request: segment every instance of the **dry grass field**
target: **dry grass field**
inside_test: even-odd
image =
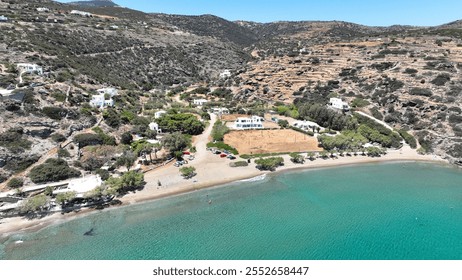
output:
[[[322,151],[322,149],[318,147],[318,143],[317,139],[296,131],[288,129],[282,130],[258,130],[236,131],[232,131],[224,136],[224,142],[229,145],[236,148],[240,154],[253,154],[268,153],[291,152]]]

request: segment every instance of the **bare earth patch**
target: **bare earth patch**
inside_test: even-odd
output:
[[[240,154],[253,154],[268,153],[297,152],[318,151],[322,151],[322,149],[318,147],[318,143],[317,139],[296,131],[288,129],[282,130],[258,130],[236,131],[232,131],[224,136],[224,142],[229,145],[236,148]]]

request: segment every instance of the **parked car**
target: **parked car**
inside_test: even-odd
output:
[[[219,157],[223,158],[227,157],[227,154],[223,154],[225,153],[219,155],[221,156]]]
[[[185,151],[184,150],[183,155],[190,155],[190,152],[189,151]]]
[[[221,151],[217,150],[213,153],[216,154],[221,154]]]
[[[190,160],[194,160],[196,158],[192,155],[190,155],[188,159]]]
[[[237,158],[233,155],[229,154],[227,157],[227,158],[233,160]]]

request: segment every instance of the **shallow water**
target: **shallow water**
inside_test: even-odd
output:
[[[5,259],[251,259],[462,259],[462,171],[451,167],[422,163],[387,163],[292,172],[269,176],[262,181],[250,182],[240,182],[217,188],[207,189],[143,204],[107,210],[61,224],[48,227],[38,232],[13,235],[0,246],[0,258]],[[16,244],[17,239],[25,242]]]

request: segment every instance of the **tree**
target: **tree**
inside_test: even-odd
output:
[[[62,193],[60,193],[56,195],[56,202],[62,205],[63,206],[68,203],[72,201],[72,200],[76,198],[76,192],[72,191],[68,192]]]
[[[49,203],[49,198],[44,194],[40,194],[35,196],[31,197],[24,201],[24,202],[21,207],[21,212],[25,213],[38,211],[39,210],[44,210]]]
[[[68,158],[70,157],[70,153],[65,149],[61,149],[63,148],[59,149],[57,153],[59,158]]]
[[[69,167],[66,161],[62,159],[57,159],[49,158],[44,163],[33,168],[28,175],[34,183],[38,183],[55,182],[75,177],[79,177],[81,175],[80,171],[73,168]]]
[[[51,197],[53,194],[53,192],[54,188],[50,186],[47,186],[45,189],[44,194],[47,196]]]
[[[129,132],[125,132],[121,135],[121,139],[120,141],[122,144],[129,145],[131,144],[133,140],[133,136]]]
[[[125,172],[121,177],[117,178],[111,177],[105,183],[108,188],[108,192],[113,192],[120,195],[125,193],[129,191],[135,190],[143,187],[145,183],[144,179],[144,175],[142,173],[138,173],[134,171]]]
[[[21,178],[19,178],[15,177],[17,178],[13,178],[7,183],[7,187],[11,189],[16,189],[21,188],[24,184],[24,180]]]
[[[187,167],[181,167],[179,170],[182,176],[187,179],[191,178],[196,175],[196,168],[191,166]]]
[[[316,160],[315,159],[315,153],[313,152],[308,152],[307,155],[307,159],[308,157],[310,161]]]
[[[285,160],[281,157],[272,157],[268,158],[262,158],[255,160],[255,162],[257,165],[256,167],[261,170],[268,170],[273,171],[278,167],[283,165],[284,161]]]
[[[367,151],[368,156],[373,157],[380,157],[382,154],[382,149],[381,149],[377,147],[369,147],[366,149],[366,153]]]
[[[179,132],[174,132],[176,133],[169,134],[164,137],[161,142],[163,146],[169,150],[173,156],[174,152],[179,151],[181,152],[187,148],[190,142],[190,140],[184,135]]]
[[[117,159],[116,164],[118,166],[125,166],[127,169],[127,171],[130,171],[130,169],[133,165],[137,158],[137,154],[136,156],[132,151],[126,151]]]
[[[304,163],[304,158],[301,154],[297,153],[290,153],[291,161],[295,163],[300,163],[300,164]]]
[[[279,120],[278,121],[278,125],[283,128],[285,128],[289,127],[289,122],[286,120],[281,119]]]

